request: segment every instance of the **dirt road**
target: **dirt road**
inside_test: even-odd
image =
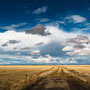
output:
[[[81,74],[77,72],[72,70],[68,70],[67,68],[59,66],[56,66],[51,69],[46,71],[44,71],[40,73],[39,72],[39,76],[40,80],[39,80],[31,86],[29,88],[29,86],[22,90],[90,90],[90,87],[87,81],[86,82],[84,78],[81,77],[83,76],[79,75]]]

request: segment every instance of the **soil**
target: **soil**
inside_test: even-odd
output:
[[[73,77],[65,77],[63,69],[61,69],[62,75],[64,76],[60,77],[61,76],[57,77],[59,76],[54,77],[48,76],[49,77],[44,77],[44,78],[40,80],[30,87],[25,88],[24,90],[90,90],[90,88],[89,87],[85,87],[85,85],[83,85],[83,83]]]

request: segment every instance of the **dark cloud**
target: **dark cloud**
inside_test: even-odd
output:
[[[13,24],[9,26],[0,26],[1,29],[11,30],[15,30],[17,28],[28,24],[25,22],[24,23],[14,24]]]
[[[45,43],[41,42],[39,43],[35,44],[37,45],[41,45]]]
[[[28,34],[38,34],[43,36],[43,35],[47,36],[45,35],[50,35],[50,33],[45,32],[45,29],[47,29],[40,24],[39,24],[35,26],[29,30],[26,30],[25,33]]]
[[[22,42],[19,40],[20,41],[14,40],[9,40],[9,41],[1,45],[4,47],[7,47],[9,43],[10,44],[16,44]]]
[[[19,49],[21,50],[30,50],[34,48],[32,47],[25,47],[23,48]]]
[[[74,43],[81,44],[86,43],[86,44],[90,43],[90,41],[88,37],[86,36],[79,35],[75,38],[68,39],[67,38],[66,43]]]
[[[63,51],[67,51],[67,53],[65,54],[72,56],[73,55],[77,55],[82,56],[86,55],[86,56],[90,54],[90,48],[89,50],[90,41],[88,37],[87,36],[79,35],[77,37],[66,40],[66,45],[63,49]],[[89,45],[86,45],[87,44]]]
[[[78,49],[82,49],[86,47],[85,46],[80,44],[76,44],[78,45],[74,45],[74,48]]]

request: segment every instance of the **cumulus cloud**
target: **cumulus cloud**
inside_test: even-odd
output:
[[[44,55],[46,56],[40,56],[37,58],[32,58],[33,63],[34,62],[41,63],[58,63],[58,61],[56,61],[60,58],[58,57],[53,57],[49,54]]]
[[[75,44],[77,45],[70,45],[69,47],[69,45],[63,48],[62,50],[64,51],[68,51],[79,50],[85,48],[85,46],[80,44]]]
[[[27,34],[26,32],[7,31],[3,33],[0,33],[0,49],[3,49],[3,50],[12,50],[13,51],[13,50],[22,50],[23,51],[23,50],[28,50],[29,52],[32,52],[27,55],[33,56],[33,57],[30,58],[30,57],[27,58],[34,60],[32,62],[34,62],[36,60],[36,58],[34,58],[34,56],[40,56],[37,58],[38,60],[41,60],[41,62],[44,62],[45,61],[45,62],[57,62],[58,60],[61,60],[63,62],[62,60],[64,59],[62,58],[62,60],[61,59],[58,59],[56,57],[51,57],[56,54],[55,53],[58,55],[57,57],[61,58],[60,57],[63,57],[69,55],[72,56],[72,55],[78,55],[81,56],[81,55],[89,55],[90,53],[89,53],[90,52],[89,48],[90,48],[90,40],[89,40],[89,36],[83,35],[83,33],[79,33],[77,32],[77,33],[69,32],[70,33],[66,32],[56,27],[53,27],[53,26],[46,26],[46,27],[44,27],[45,29],[44,29],[45,32],[49,32],[50,33],[50,35],[41,35],[36,33],[35,34],[32,34],[32,33]],[[43,58],[42,54],[45,55]],[[57,54],[58,52],[59,54]],[[68,62],[70,62],[69,60]],[[72,62],[74,62],[73,60]],[[37,29],[34,29],[37,30]],[[63,53],[63,56],[62,53]],[[64,48],[62,49],[62,48]],[[54,53],[52,54],[52,53]],[[65,53],[67,53],[65,54]],[[66,55],[66,54],[68,54]],[[48,60],[50,60],[48,61]],[[59,62],[60,63],[60,61]],[[45,54],[46,54],[46,55]],[[41,56],[41,57],[40,57]],[[44,60],[44,61],[43,60]],[[45,60],[46,60],[46,61]],[[37,61],[38,62],[38,61]]]
[[[74,38],[73,37],[77,36],[77,33],[69,33],[65,32],[62,30],[61,30],[58,28],[51,26],[42,27],[41,25],[38,25],[36,26],[29,31],[28,30],[28,34],[26,31],[24,32],[8,31],[4,32],[5,33],[0,33],[0,48],[3,48],[5,50],[7,49],[14,50],[12,49],[17,50],[24,50],[28,49],[26,50],[34,49],[35,47],[39,47],[43,45],[47,45],[54,42],[61,43],[63,44],[65,41],[65,40],[70,38],[70,37]],[[34,35],[33,33],[34,31]],[[48,34],[50,35],[47,35]]]
[[[61,50],[68,52],[65,54],[71,55],[69,56],[74,55],[89,55],[90,53],[90,48],[89,50],[90,46],[90,41],[88,37],[86,36],[79,35],[78,37],[77,35],[77,37],[66,40],[66,42],[65,47]]]
[[[35,58],[32,56],[27,56],[25,55],[21,56],[21,52],[18,56],[18,54],[13,55],[3,54],[5,55],[0,54],[0,65],[3,64],[38,64],[36,63],[41,64],[52,64],[50,63],[55,64],[79,64],[77,63],[82,64],[84,63],[85,64],[90,64],[90,57],[82,56],[74,57],[76,56],[70,57],[56,57],[52,56],[49,54],[48,54],[44,56],[41,55]]]
[[[80,49],[76,49],[70,52],[67,52],[68,55],[72,56],[73,55],[86,56],[90,55],[90,51],[89,47],[85,47],[87,48]]]
[[[38,8],[31,13],[36,14],[38,14],[36,15],[43,13],[45,13],[47,11],[47,7],[46,6],[42,6],[44,7]]]
[[[88,43],[86,44],[90,43],[90,41],[88,37],[86,36],[78,35],[78,36],[74,38],[69,39],[68,38],[66,42],[69,43],[75,43],[79,44],[84,43]]]
[[[3,33],[0,33],[0,48],[3,48],[5,50],[22,50],[27,49],[27,50],[31,49],[36,46],[39,46],[36,44],[43,42],[41,43],[46,44],[50,42],[50,40],[46,37],[41,36],[39,35],[25,34],[25,32],[21,32],[11,31],[7,31]],[[11,42],[14,40],[16,42]]]
[[[79,54],[79,55],[83,56],[81,55],[90,55],[90,47],[85,47],[87,48],[82,49]]]
[[[71,21],[69,22],[80,23],[85,22],[87,19],[86,18],[79,15],[72,15],[65,18]]]

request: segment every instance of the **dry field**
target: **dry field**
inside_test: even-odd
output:
[[[50,66],[0,66],[0,90],[10,90],[10,89],[13,84],[25,79],[26,79],[26,75],[28,77],[31,77],[36,74],[47,69],[51,68],[53,66],[48,67]]]
[[[36,66],[30,65],[32,66],[29,65],[25,66],[0,66],[0,90],[90,90],[90,65],[34,65]]]

